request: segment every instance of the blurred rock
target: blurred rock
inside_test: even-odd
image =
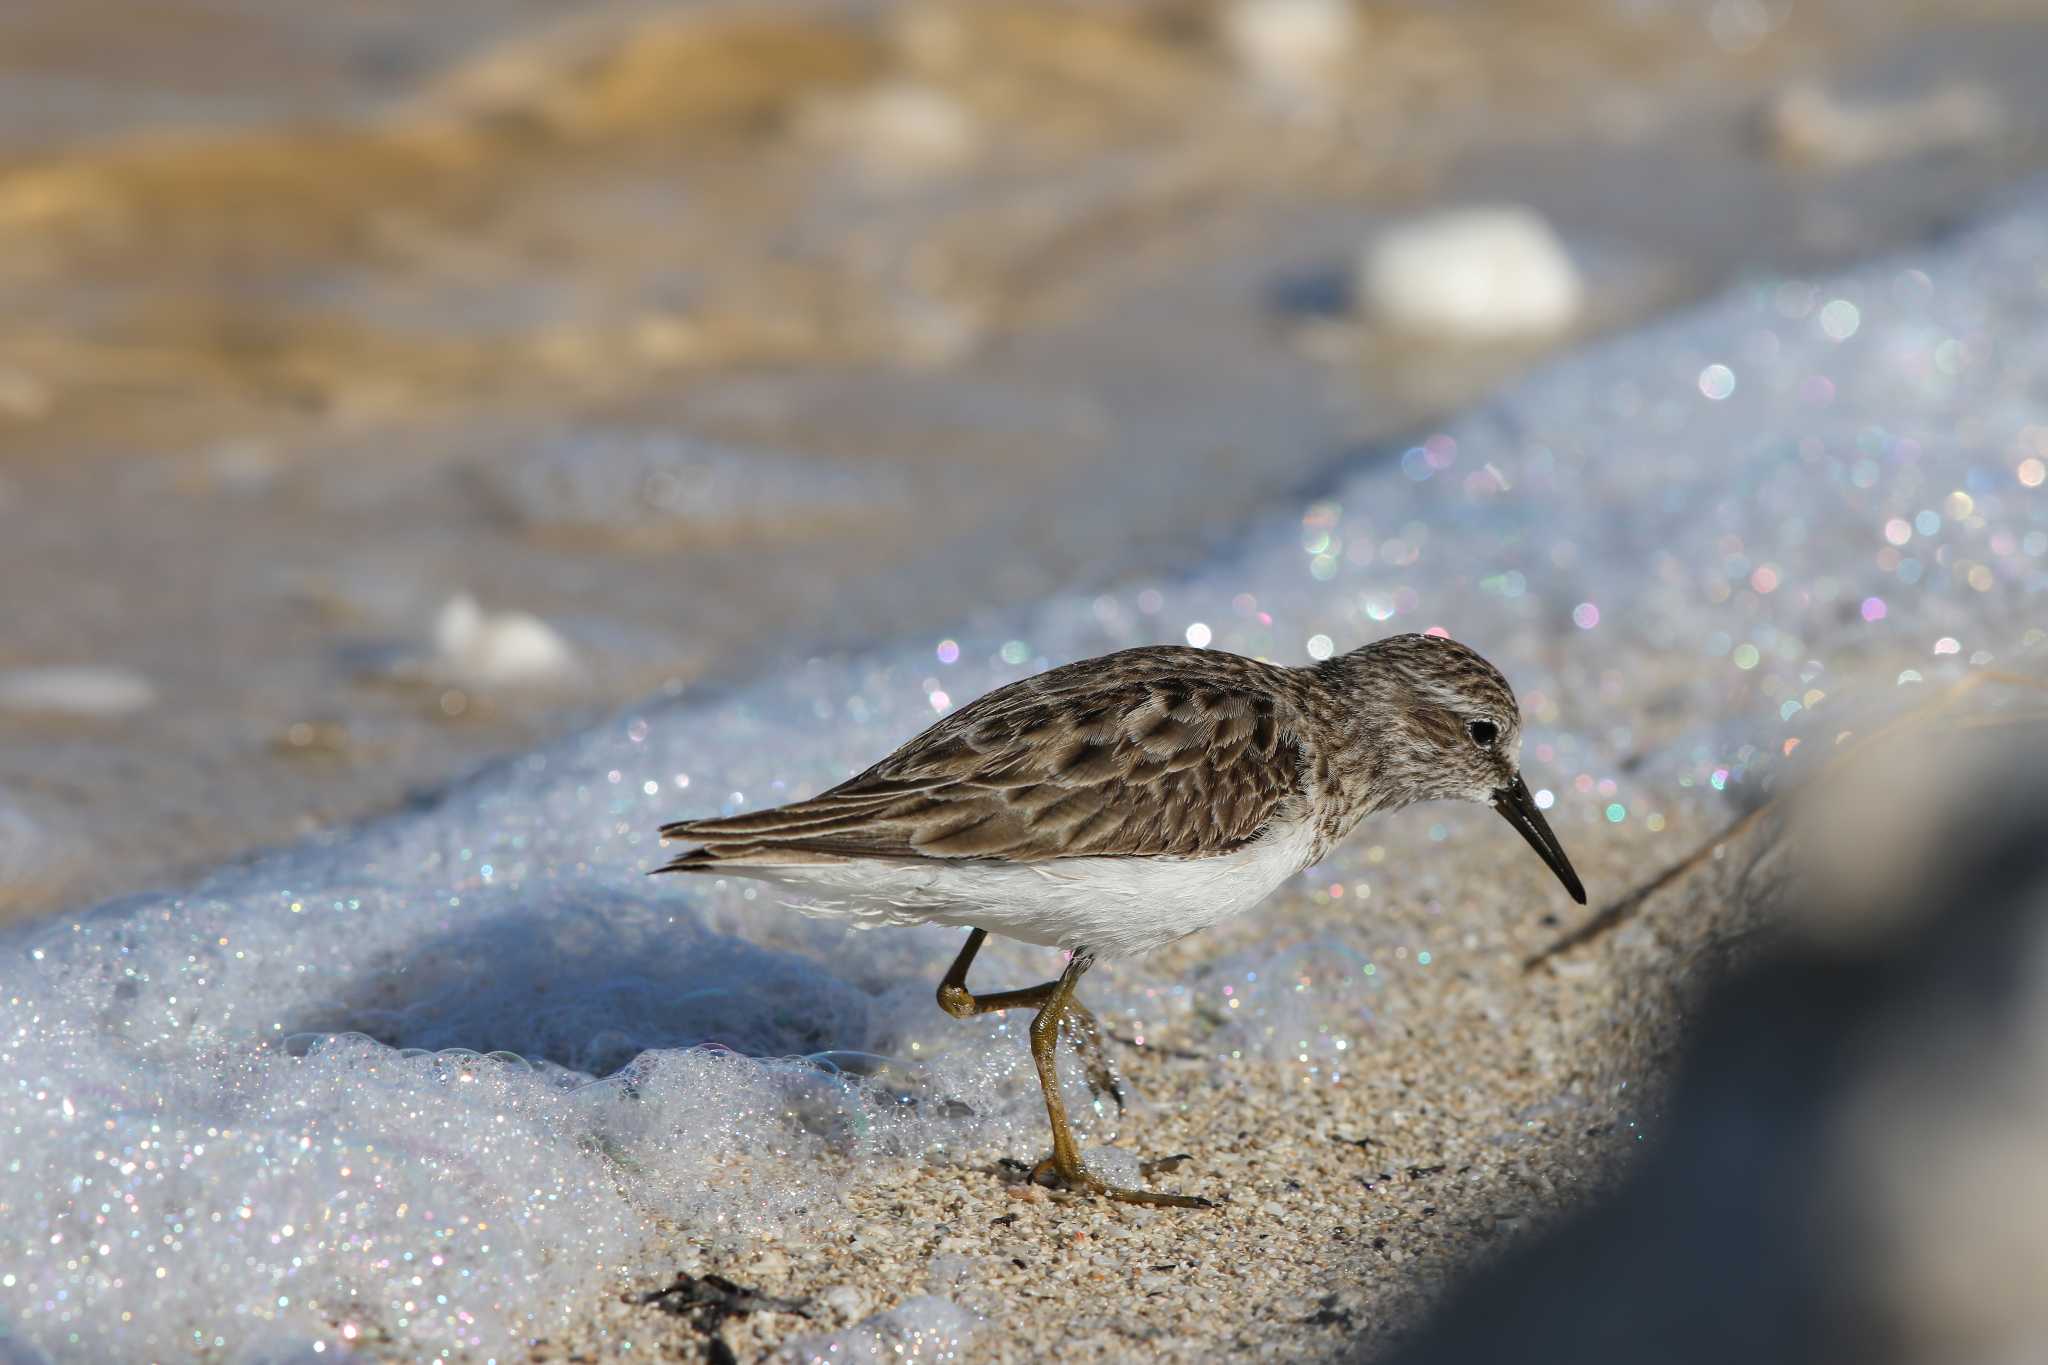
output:
[[[157,693],[147,677],[124,669],[81,666],[28,668],[0,671],[0,711],[96,718],[120,717],[146,709],[155,703]]]
[[[1578,269],[1547,221],[1530,209],[1511,206],[1463,209],[1424,216],[1389,228],[1366,246],[1359,262],[1354,291],[1357,307],[1385,328],[1397,332],[1469,343],[1488,344],[1540,338],[1566,331],[1580,319],[1586,294]]]
[[[1952,85],[1915,97],[1892,101],[1857,101],[1841,99],[1818,85],[1798,84],[1785,89],[1768,104],[1762,114],[1762,133],[1772,153],[1787,162],[1847,168],[1945,150],[1965,149],[1992,141],[2006,130],[2003,107],[1987,89],[1971,84]]]
[[[1790,930],[1776,951],[1707,998],[1650,1155],[1616,1194],[1467,1283],[1398,1361],[1449,1365],[1530,1360],[1585,1362],[2014,1362],[2048,1357],[2048,1266],[2037,1250],[2048,1203],[2048,729],[1995,718],[1944,730],[1817,784],[1785,823],[1759,827],[1734,856],[1785,862],[1790,877],[1757,879],[1764,912]]]
[[[1354,44],[1357,25],[1355,15],[1346,0],[1233,0],[1221,18],[1221,35],[1230,53],[1255,80],[1272,90],[1309,91],[1329,81]]]
[[[581,672],[572,648],[553,628],[536,616],[520,611],[487,612],[468,594],[457,594],[442,608],[435,627],[436,656],[429,671],[437,678],[482,686],[551,684],[571,680]]]
[[[802,122],[805,133],[814,139],[841,149],[874,174],[887,177],[908,177],[955,169],[971,160],[981,145],[981,133],[969,110],[945,91],[926,84],[899,80],[880,83],[842,97],[822,98],[806,109]]]

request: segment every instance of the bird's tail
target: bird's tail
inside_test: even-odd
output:
[[[748,826],[758,819],[758,815],[675,822],[660,827],[663,839],[689,839],[705,841],[651,870],[651,875],[675,872],[737,871],[749,867],[791,866],[844,861],[844,855],[818,849],[792,847],[786,843],[766,841],[757,836],[750,839]]]

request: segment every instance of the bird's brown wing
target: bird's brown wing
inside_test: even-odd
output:
[[[1283,669],[1194,650],[1154,648],[1085,661],[992,692],[943,720],[864,773],[814,798],[765,811],[669,825],[661,833],[703,843],[660,870],[699,870],[751,862],[835,861],[847,857],[980,858],[1027,862],[1078,856],[1203,856],[1227,852],[1256,837],[1282,803],[1301,790],[1301,763],[1292,707],[1271,679]]]

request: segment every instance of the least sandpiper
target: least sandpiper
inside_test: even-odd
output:
[[[1052,1128],[1052,1153],[1033,1173],[1042,1182],[1140,1204],[1206,1206],[1201,1198],[1111,1186],[1085,1169],[1067,1121],[1053,1056],[1064,1019],[1096,1091],[1120,1100],[1093,1018],[1074,996],[1078,982],[1098,956],[1144,953],[1255,906],[1287,878],[1318,861],[1366,816],[1433,799],[1489,803],[1517,829],[1581,904],[1585,891],[1519,772],[1520,710],[1502,674],[1473,650],[1439,635],[1401,634],[1304,668],[1285,667],[1220,651],[1173,646],[1134,648],[1066,665],[997,689],[945,717],[866,771],[811,799],[750,813],[666,825],[661,834],[700,843],[657,870],[737,875],[778,884],[794,909],[868,926],[931,923],[972,929],[938,990],[939,1005],[955,1018],[1010,1008],[1037,1008],[1029,1037]],[[1035,987],[977,996],[966,988],[967,971],[988,932],[1070,951],[1060,977]]]

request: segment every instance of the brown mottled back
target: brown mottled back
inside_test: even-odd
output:
[[[817,797],[772,810],[667,826],[662,833],[705,841],[671,865],[685,870],[729,859],[781,855],[979,858],[1032,861],[1079,856],[1197,856],[1236,849],[1258,835],[1280,805],[1300,792],[1300,758],[1291,670],[1223,653],[1176,647],[1132,649],[1058,668],[996,690],[941,720],[874,767]]]
[[[1369,813],[1438,798],[1484,800],[1516,778],[1521,717],[1504,677],[1473,650],[1440,637],[1400,634],[1308,668],[1287,668],[1227,653],[1170,646],[1132,649],[1067,665],[998,689],[936,723],[869,770],[817,797],[766,811],[667,825],[662,835],[702,841],[660,870],[690,871],[869,858],[993,859],[1031,863],[1066,857],[1207,857],[1239,850],[1279,820],[1310,819],[1316,831],[1315,857]],[[1477,722],[1493,728],[1485,743],[1473,737]]]

